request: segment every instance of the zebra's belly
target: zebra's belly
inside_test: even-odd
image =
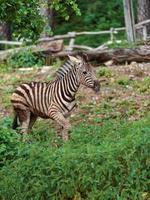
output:
[[[39,117],[46,119],[51,118],[49,117],[47,112],[44,112],[40,110],[34,109],[36,108],[32,108],[30,109],[32,113]]]
[[[67,108],[63,113],[64,116],[70,115],[71,111],[73,111],[73,109],[77,106],[75,102],[75,101],[72,102],[67,105],[68,110]]]

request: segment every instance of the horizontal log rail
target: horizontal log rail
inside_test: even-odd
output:
[[[98,31],[90,31],[74,32],[69,32],[66,34],[60,35],[56,35],[52,37],[47,37],[38,39],[37,42],[37,43],[46,42],[57,40],[64,39],[70,39],[74,38],[78,36],[87,35],[101,35],[110,34],[111,36],[111,40],[113,39],[112,35],[115,34],[116,34],[120,31],[124,31],[127,29],[124,27],[120,27],[116,28],[110,28],[110,30]],[[10,41],[0,40],[0,44],[12,45],[16,45],[20,46],[23,45],[23,42],[17,41]],[[149,22],[150,24],[150,19],[143,21],[135,25],[135,28],[138,29],[143,28],[144,30],[145,24],[146,26]]]
[[[146,24],[150,23],[150,19],[143,21],[135,25],[135,28],[143,27],[143,25],[148,25]]]
[[[23,45],[23,42],[17,41],[12,41],[2,40],[1,39],[0,44],[11,45],[19,45],[17,46]]]
[[[49,52],[47,53],[54,52],[60,52],[56,49],[55,51],[55,44],[54,44],[51,46],[46,46],[50,43],[49,42],[59,43],[59,42],[61,39],[63,44],[63,39],[69,39],[69,45],[63,49],[67,51],[64,53],[73,51],[73,49],[84,50],[90,51],[94,52],[103,51],[107,49],[107,45],[112,44],[114,41],[114,39],[116,43],[121,43],[121,41],[116,39],[114,36],[116,34],[120,31],[124,31],[127,29],[124,27],[120,27],[116,28],[110,28],[110,30],[98,31],[94,31],[70,32],[66,33],[68,34],[60,35],[56,35],[52,37],[47,37],[38,39],[35,45],[29,46],[24,46],[23,48],[23,43],[25,42],[19,41],[8,41],[2,40],[1,39],[0,44],[9,45],[17,45],[21,47],[5,50],[6,51],[2,50],[0,52],[0,60],[8,59],[7,58],[8,56],[20,51],[20,50],[25,49],[31,49],[32,52]],[[75,41],[76,37],[84,35],[102,35],[105,34],[109,34],[110,36],[110,40],[102,45],[97,47],[98,48],[89,47],[91,46],[79,45],[75,44]],[[145,42],[148,38],[149,40],[149,35],[147,33],[147,28],[146,26],[149,22],[150,24],[150,19],[143,21],[135,25],[135,29],[137,30],[141,28],[143,32],[143,39]],[[38,49],[37,47],[38,45]],[[40,45],[40,49],[39,47]]]

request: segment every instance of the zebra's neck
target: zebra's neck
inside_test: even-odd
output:
[[[63,90],[63,91],[66,95],[70,97],[70,99],[74,99],[75,97],[75,95],[77,92],[80,84],[77,72],[75,68],[71,68],[73,69],[69,71],[63,78],[59,79],[60,84],[62,84],[64,89]]]
[[[68,60],[61,66],[63,67],[60,67],[56,73],[56,77],[59,78],[63,78],[69,71],[70,73],[70,69],[71,71],[73,67],[74,69],[74,64],[69,60]]]

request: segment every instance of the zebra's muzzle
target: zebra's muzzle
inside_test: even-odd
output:
[[[93,89],[96,93],[100,91],[100,81],[98,80],[94,80],[94,84]]]

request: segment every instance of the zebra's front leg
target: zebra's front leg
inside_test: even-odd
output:
[[[57,112],[53,118],[59,125],[63,127],[61,134],[61,136],[63,140],[63,141],[67,141],[69,138],[69,137],[68,133],[71,128],[71,126],[69,120],[64,117],[62,113],[58,112]]]

